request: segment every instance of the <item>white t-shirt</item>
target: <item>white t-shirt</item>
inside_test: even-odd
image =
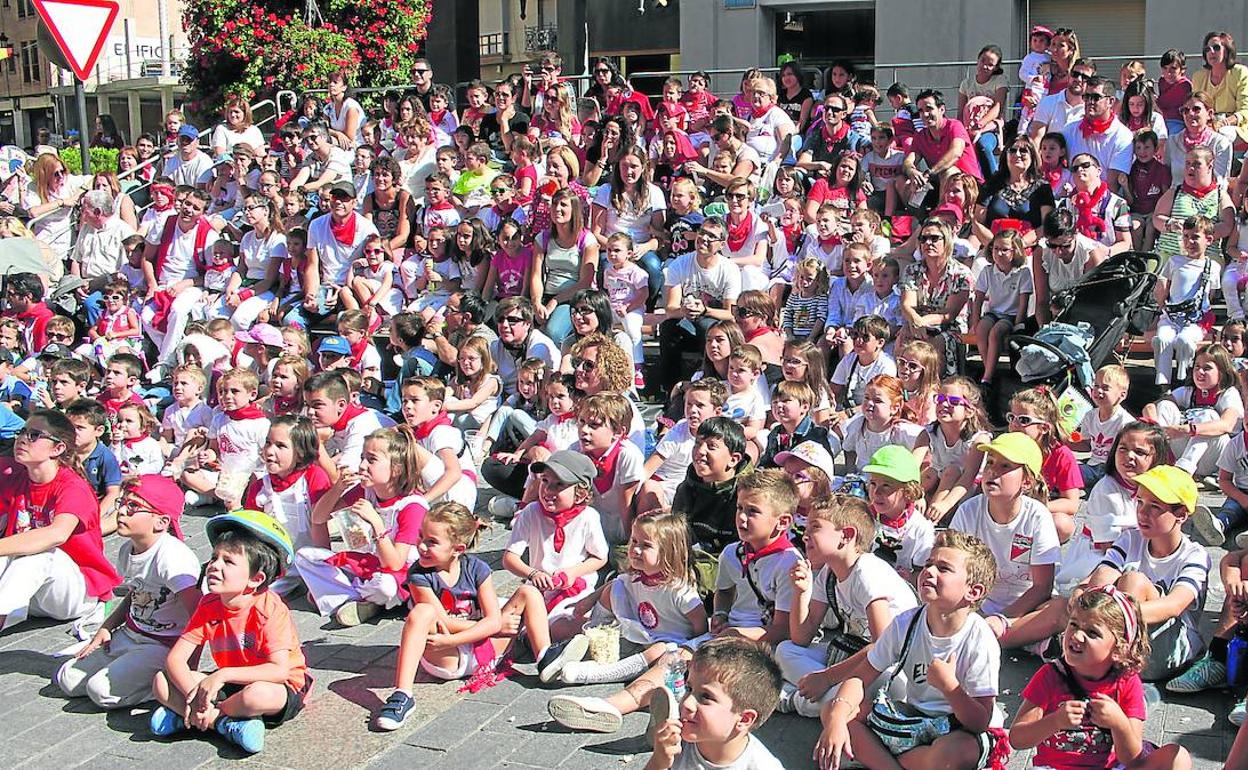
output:
[[[900,445],[913,450],[919,438],[924,432],[923,426],[906,421],[901,421],[882,432],[876,432],[867,428],[864,416],[858,412],[845,423],[842,447],[846,453],[855,453],[855,469],[859,472],[867,465],[872,455],[880,448],[887,445]]]
[[[356,218],[354,237],[350,245],[341,244],[333,235],[331,229],[331,214],[326,214],[312,220],[308,228],[308,250],[316,250],[318,256],[321,280],[325,285],[346,286],[352,263],[362,255],[363,244],[369,237],[378,233],[373,223],[361,215],[354,212],[350,215]]]
[[[1218,460],[1218,468],[1232,474],[1232,484],[1241,490],[1248,489],[1248,438],[1248,433],[1241,433],[1227,441]]]
[[[863,402],[867,385],[874,377],[881,374],[895,377],[897,373],[896,363],[891,357],[881,351],[873,362],[866,364],[860,364],[856,352],[852,351],[838,363],[831,379],[831,383],[845,387],[845,398],[850,405],[857,406]]]
[[[746,144],[754,149],[764,161],[770,160],[776,153],[779,145],[777,138],[777,132],[784,129],[791,133],[796,130],[793,121],[783,109],[774,106],[762,116],[751,120],[749,129],[745,140]]]
[[[1148,542],[1138,529],[1128,529],[1119,537],[1105,554],[1101,564],[1123,572],[1134,570],[1148,578],[1163,596],[1179,590],[1187,591],[1196,596],[1181,615],[1185,634],[1191,649],[1198,650],[1204,646],[1199,633],[1199,625],[1204,605],[1211,560],[1207,549],[1184,535],[1178,548],[1171,555],[1161,558],[1153,557],[1148,551]]]
[[[306,168],[308,172],[307,182],[317,182],[327,171],[331,172],[330,182],[347,181],[352,181],[352,157],[347,151],[337,147],[331,147],[329,157],[323,160],[314,153],[309,154],[300,165],[301,169]]]
[[[496,367],[496,372],[502,381],[504,394],[508,395],[516,392],[519,365],[523,360],[518,361],[506,348],[501,340],[496,338],[489,343],[490,353]],[[523,358],[539,358],[545,362],[549,370],[558,371],[562,357],[559,348],[551,339],[535,327],[529,333]]]
[[[719,256],[710,268],[704,268],[697,264],[695,252],[676,257],[664,267],[665,286],[681,285],[682,297],[699,296],[707,307],[721,308],[728,302],[735,302],[741,291],[741,272],[738,266],[723,256]]]
[[[522,556],[528,551],[526,562],[532,567],[551,575],[583,563],[590,558],[609,558],[609,548],[603,532],[598,512],[591,506],[586,506],[582,512],[564,526],[565,540],[561,549],[556,551],[554,544],[555,523],[542,509],[540,503],[534,502],[520,510],[514,518],[512,532],[506,548],[508,552]],[[588,593],[596,584],[597,574],[592,572],[584,576],[587,586],[584,593]]]
[[[701,756],[696,744],[682,742],[681,749],[672,766],[672,770],[784,770],[784,766],[767,748],[756,735],[750,733],[745,750],[739,757],[728,765],[712,764]]]
[[[667,205],[662,190],[654,184],[647,184],[646,202],[643,208],[638,211],[619,212],[612,203],[612,190],[609,184],[599,186],[591,204],[604,208],[603,233],[626,233],[632,237],[635,243],[643,243],[654,237],[649,228],[653,213],[666,211]]]
[[[215,409],[209,424],[209,437],[218,441],[218,452],[223,471],[234,473],[249,473],[259,466],[261,451],[266,442],[271,421],[266,417],[233,420],[223,411]]]
[[[1078,283],[1086,271],[1087,263],[1094,250],[1102,246],[1099,242],[1080,233],[1075,233],[1071,260],[1067,262],[1055,254],[1047,245],[1040,247],[1041,263],[1048,281],[1051,296]]]
[[[162,419],[162,430],[169,430],[173,432],[173,444],[175,451],[181,447],[187,434],[191,429],[208,426],[213,414],[213,409],[203,400],[189,407],[182,407],[175,403],[167,408]]]
[[[917,599],[913,589],[887,562],[871,553],[864,553],[859,556],[845,581],[836,581],[835,586],[836,603],[840,613],[846,620],[846,632],[868,639],[871,638],[867,614],[867,606],[881,598],[888,602],[890,614],[893,618],[917,606]],[[831,606],[828,591],[830,568],[825,566],[815,575],[812,596],[813,600]],[[835,629],[837,624],[835,617],[827,617],[823,623],[826,627]]]
[[[722,409],[722,414],[736,422],[743,424],[748,422],[766,419],[768,408],[757,387],[751,387],[742,392],[729,394]]]
[[[1034,293],[1030,266],[1025,265],[1012,269],[1007,273],[1002,273],[994,264],[987,267],[980,272],[976,280],[975,290],[986,295],[982,312],[990,312],[1013,317],[1017,313],[1020,295]]]
[[[268,237],[263,240],[257,238],[254,230],[245,234],[241,241],[239,249],[240,264],[246,265],[245,279],[255,281],[263,280],[266,276],[269,262],[274,259],[283,260],[288,258],[285,235],[275,231],[271,231]]]
[[[248,145],[258,153],[265,150],[267,146],[262,133],[258,126],[252,125],[240,131],[234,131],[223,123],[217,125],[212,132],[210,144],[213,148],[224,147],[227,154],[238,144],[242,143]]]
[[[1084,515],[1084,523],[1090,531],[1093,544],[1113,543],[1124,531],[1137,527],[1137,503],[1134,491],[1126,488],[1112,475],[1106,475],[1094,485],[1088,497]]]
[[[196,186],[205,186],[211,182],[214,162],[211,156],[203,152],[197,152],[194,157],[189,160],[184,160],[177,154],[165,161],[163,175],[170,177],[175,185]]]
[[[1103,465],[1107,462],[1114,441],[1120,432],[1136,419],[1120,405],[1115,408],[1109,419],[1102,421],[1096,408],[1089,410],[1080,422],[1078,428],[1079,433],[1091,442],[1091,455],[1087,464],[1095,466]]]
[[[122,265],[126,264],[126,251],[123,245],[125,239],[136,233],[130,225],[119,219],[109,219],[101,229],[82,225],[79,231],[79,236],[70,258],[79,263],[79,274],[87,280],[110,277],[116,274]]]
[[[1202,298],[1202,310],[1209,310],[1212,291],[1221,287],[1221,271],[1219,265],[1208,257],[1198,260],[1193,260],[1181,254],[1176,254],[1169,259],[1160,271],[1160,278],[1169,281],[1168,304],[1176,304],[1194,299],[1199,291],[1203,275],[1208,275]]]
[[[919,607],[897,616],[868,652],[868,660],[871,666],[882,672],[900,662],[900,669],[890,688],[893,697],[928,715],[934,716],[952,713],[952,708],[942,692],[927,682],[927,672],[930,662],[936,659],[953,660],[957,680],[971,698],[997,696],[1000,665],[1000,646],[985,619],[976,613],[970,613],[962,627],[952,637],[936,637],[929,631],[924,607]],[[904,661],[899,661],[907,631],[915,613],[921,613]]]
[[[144,634],[175,639],[181,634],[191,615],[176,594],[199,583],[200,563],[191,548],[169,532],[165,532],[143,553],[135,554],[133,540],[123,539],[117,559],[117,567],[130,600],[128,623]]]
[[[673,499],[676,489],[685,478],[687,470],[691,462],[692,452],[696,439],[689,427],[687,420],[682,419],[665,434],[655,447],[655,453],[664,459],[653,475],[662,483],[664,491],[669,501]]]
[[[895,553],[897,569],[911,574],[925,567],[934,542],[935,534],[935,524],[922,513],[916,511],[911,513],[901,527],[889,527],[877,519],[875,545],[876,553],[885,550]]]
[[[1102,178],[1105,179],[1111,170],[1129,174],[1133,158],[1133,133],[1115,117],[1108,129],[1104,132],[1085,138],[1078,123],[1068,124],[1063,131],[1067,144],[1067,157],[1072,159],[1085,152],[1096,158],[1100,164]]]
[[[198,225],[192,226],[190,230],[185,232],[175,223],[173,230],[173,242],[169,249],[160,272],[156,277],[158,284],[167,286],[182,280],[196,277],[200,274],[194,258]],[[217,232],[209,228],[206,234],[202,256],[207,261],[218,238]],[[146,243],[159,248],[165,227],[150,229],[145,238]]]
[[[1185,412],[1184,419],[1188,422],[1203,422],[1215,419],[1226,410],[1232,410],[1241,415],[1240,419],[1230,433],[1236,433],[1242,429],[1242,416],[1245,412],[1242,397],[1237,387],[1231,387],[1222,391],[1212,407],[1199,407],[1194,405],[1193,400],[1194,391],[1192,386],[1186,385],[1173,389],[1171,396],[1178,407]]]
[[[164,467],[165,459],[159,441],[149,435],[132,444],[122,443],[116,446],[116,458],[121,469],[122,474],[126,476],[132,475],[159,474]]]
[[[612,581],[610,597],[612,613],[621,620],[621,635],[638,645],[662,642],[685,643],[694,637],[694,629],[687,615],[702,604],[696,585],[675,586],[668,585],[648,586],[637,575],[621,574]]]
[[[939,423],[934,423],[926,429],[929,436],[929,455],[931,468],[938,473],[942,473],[948,468],[962,465],[970,449],[976,444],[991,441],[991,434],[984,432],[972,434],[969,438],[960,439],[952,445],[948,444],[940,427]]]
[[[757,594],[745,574],[739,553],[744,547],[740,542],[728,544],[720,554],[716,590],[735,589],[734,602],[729,611],[728,626],[742,628],[761,628],[767,625],[769,618],[765,616],[766,608],[759,602],[759,594],[776,611],[787,612],[791,610],[794,590],[789,572],[801,557],[798,551],[791,547],[779,552],[751,561],[749,568],[753,586],[758,588]]]
[[[971,498],[959,506],[950,524],[951,529],[975,535],[987,545],[994,555],[997,566],[996,582],[983,604],[983,611],[987,614],[1003,611],[1032,586],[1030,570],[1032,566],[1056,564],[1060,557],[1060,545],[1052,515],[1042,503],[1030,497],[1022,496],[1020,510],[1009,523],[999,524],[992,519],[987,509],[987,497],[981,494]]]
[[[593,486],[593,499],[591,504],[598,511],[603,530],[608,543],[628,543],[628,533],[624,530],[623,523],[627,511],[620,510],[616,504],[618,500],[617,489],[622,488],[635,487],[644,479],[644,461],[642,451],[626,437],[622,438],[619,452],[616,458],[614,481],[605,494],[598,491],[597,487]],[[569,449],[584,454],[579,440]]]
[[[352,471],[357,470],[361,461],[364,443],[368,435],[380,429],[394,426],[395,422],[386,415],[371,409],[365,409],[347,422],[343,430],[335,432],[325,443],[326,452],[335,459],[335,464],[340,468]]]
[[[1082,120],[1084,113],[1084,105],[1082,99],[1077,100],[1073,106],[1067,102],[1067,91],[1063,91],[1044,97],[1039,102],[1029,127],[1039,124],[1046,125],[1045,133],[1052,132],[1063,133],[1067,127]],[[1067,158],[1073,158],[1073,153],[1067,152]]]

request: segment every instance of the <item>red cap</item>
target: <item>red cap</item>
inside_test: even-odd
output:
[[[1038,24],[1032,27],[1029,35],[1044,35],[1051,40],[1054,36],[1053,30],[1043,25]]]
[[[957,205],[950,203],[945,203],[936,207],[930,212],[929,217],[934,217],[947,216],[951,218],[956,226],[960,227],[963,223],[964,217],[963,211]]]
[[[169,517],[170,529],[177,538],[184,539],[179,522],[185,503],[185,493],[170,477],[154,474],[145,474],[137,477],[136,482],[127,490],[140,498],[161,515]]]

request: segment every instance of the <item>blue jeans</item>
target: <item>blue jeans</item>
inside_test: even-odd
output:
[[[103,291],[97,291],[89,294],[81,301],[86,312],[88,326],[93,327],[95,326],[103,312]]]
[[[985,179],[993,175],[998,171],[999,159],[996,154],[999,143],[998,135],[994,132],[984,132],[976,142],[976,146]]]
[[[1185,123],[1180,119],[1166,119],[1164,122],[1170,139],[1174,139],[1179,134],[1185,130]]]
[[[1093,465],[1082,462],[1078,464],[1083,481],[1085,490],[1090,491],[1094,485],[1107,475],[1107,468],[1105,464]]]
[[[1220,509],[1216,512],[1215,517],[1222,522],[1224,531],[1228,531],[1236,527],[1248,518],[1248,510],[1232,499],[1228,498]]]
[[[509,405],[501,405],[488,426],[488,436],[493,442],[497,443],[503,434],[505,428],[510,427],[526,437],[532,434],[536,428],[536,421],[532,416]]]
[[[653,311],[661,298],[664,285],[663,263],[656,251],[648,251],[639,258],[638,263],[645,271],[648,277],[648,295],[646,307],[647,311]]]
[[[570,306],[566,303],[559,303],[548,318],[544,328],[545,332],[558,347],[572,332]]]

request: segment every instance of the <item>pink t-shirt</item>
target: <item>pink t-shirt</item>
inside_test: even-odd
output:
[[[497,279],[495,289],[495,297],[500,300],[507,297],[520,296],[525,290],[524,279],[533,259],[533,249],[530,244],[522,247],[514,257],[499,249],[491,260],[497,272]]]
[[[648,291],[648,276],[644,269],[634,262],[629,262],[619,269],[609,265],[605,268],[603,282],[611,306],[618,316],[622,317],[627,306],[639,292],[643,297]]]
[[[964,149],[956,164],[959,169],[982,183],[983,177],[971,138],[964,125],[956,119],[948,118],[941,137],[938,141],[932,134],[929,127],[917,133],[910,149],[927,162],[929,166],[937,162],[949,149],[954,138],[964,140]]]
[[[1059,731],[1038,744],[1032,766],[1071,769],[1101,770],[1114,766],[1112,733],[1098,727],[1085,718],[1085,723],[1076,729]],[[1106,694],[1118,704],[1129,719],[1146,720],[1146,706],[1140,677],[1133,673],[1099,681],[1091,681],[1075,678],[1089,696],[1100,693]],[[1062,702],[1080,697],[1072,692],[1062,675],[1050,664],[1046,664],[1034,675],[1022,692],[1023,698],[1041,708],[1045,715],[1055,712]]]
[[[1071,489],[1083,489],[1084,485],[1077,461],[1071,449],[1064,445],[1059,445],[1046,456],[1042,465],[1042,476],[1051,493],[1055,495]]]
[[[816,201],[821,205],[825,203],[831,203],[843,212],[848,212],[865,202],[866,198],[861,189],[857,191],[856,199],[851,203],[849,199],[849,190],[845,187],[831,187],[826,178],[820,178],[812,187],[808,196],[809,200]]]

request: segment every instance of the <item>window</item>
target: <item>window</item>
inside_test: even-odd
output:
[[[23,82],[28,83],[41,82],[40,67],[40,59],[37,44],[35,41],[22,42],[21,51],[21,61]]]
[[[17,0],[17,14],[18,18],[24,18],[35,15],[35,12],[31,0]],[[6,8],[9,3],[6,2]]]

